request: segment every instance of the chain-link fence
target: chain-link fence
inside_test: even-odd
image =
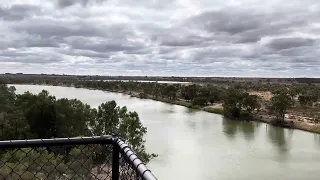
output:
[[[55,139],[21,140],[7,141],[0,141],[0,180],[30,180],[37,179],[41,180],[45,179],[56,180],[93,180],[97,179],[102,180],[134,180],[138,179],[145,180],[153,180],[157,179],[152,174],[133,152],[130,147],[119,138],[114,136],[100,136],[98,137],[61,138]]]

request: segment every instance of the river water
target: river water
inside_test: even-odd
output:
[[[151,161],[148,165],[154,174],[161,180],[209,180],[213,179],[220,180],[246,180],[250,179],[269,180],[300,180],[304,179],[313,180],[320,179],[320,136],[318,135],[297,130],[293,130],[285,129],[261,123],[249,122],[242,122],[226,119],[219,115],[193,110],[180,106],[168,104],[151,100],[140,99],[117,93],[112,93],[95,90],[80,89],[67,87],[61,87],[30,85],[15,85],[18,93],[29,91],[33,93],[39,93],[43,88],[47,90],[58,98],[76,98],[94,107],[96,107],[105,101],[114,100],[121,106],[127,106],[129,110],[138,112],[142,122],[148,129],[146,146],[148,151],[160,155]]]

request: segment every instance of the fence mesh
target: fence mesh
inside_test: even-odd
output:
[[[120,174],[120,179],[123,180],[142,180],[142,179],[138,174],[132,167],[132,164],[128,163],[123,155],[120,155],[120,164],[119,162],[120,166],[119,168]]]
[[[93,142],[74,145],[71,144],[57,145],[53,143],[45,143],[35,146],[29,146],[27,142],[21,146],[21,143],[18,148],[16,147],[6,147],[8,140],[4,146],[0,140],[0,180],[41,180],[45,179],[54,180],[101,180],[111,180],[112,178],[113,148],[115,148],[113,143],[94,144]],[[133,165],[119,152],[119,172],[117,176],[115,176],[122,180],[142,180]]]
[[[97,179],[111,179],[112,175],[112,145],[102,145],[98,144],[96,145],[82,145],[69,147],[67,146],[32,148],[27,148],[9,149],[1,150],[0,167],[0,179],[9,180],[14,180],[51,179],[71,180],[82,179],[88,180]]]

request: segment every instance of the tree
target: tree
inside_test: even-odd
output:
[[[191,100],[193,100],[197,94],[197,87],[194,83],[193,85],[186,86],[182,88],[181,93],[182,98],[188,101]]]
[[[224,110],[225,115],[232,118],[240,118],[240,117],[243,111],[244,112],[246,113],[242,115],[250,116],[254,110],[258,110],[261,106],[258,96],[254,95],[251,95],[241,90],[233,89],[235,88],[231,88],[229,89],[228,89],[225,95],[223,104]]]
[[[207,105],[208,98],[204,97],[197,97],[193,99],[192,104],[195,105],[203,106]]]
[[[298,97],[299,103],[303,106],[312,106],[312,101],[313,103],[312,96],[308,95],[301,95]]]
[[[221,101],[222,97],[223,97],[223,93],[224,91],[219,88],[215,86],[208,86],[208,88],[210,92],[209,98],[209,102],[212,103]]]
[[[89,105],[85,104],[79,100],[75,99],[71,99],[71,100],[64,98],[60,99],[55,102],[56,106],[56,118],[55,125],[57,129],[57,136],[60,137],[67,137],[84,136],[88,136],[92,135],[88,128],[88,124],[95,119],[96,115],[96,109],[91,108]]]
[[[261,105],[259,101],[259,97],[256,95],[250,95],[247,93],[245,93],[243,99],[243,107],[242,107],[244,110],[250,114],[255,110],[259,110],[261,107]]]
[[[38,96],[36,96],[32,95],[31,95],[32,100],[31,102],[33,103],[27,102],[28,106],[27,107],[21,106],[24,107],[25,117],[28,122],[30,128],[30,132],[36,137],[33,138],[49,138],[58,137],[58,135],[56,123],[57,116],[56,105],[56,99],[54,96],[50,96],[48,91],[43,90]],[[22,96],[18,96],[18,98],[24,98],[23,95]],[[35,98],[33,100],[32,96]],[[28,93],[27,96],[30,96]],[[19,99],[18,102],[20,101]]]
[[[234,118],[240,118],[240,114],[241,114],[243,99],[242,101],[243,92],[239,90],[232,88],[228,88],[230,89],[227,89],[226,93],[223,99],[223,103],[224,113],[227,117]]]
[[[198,92],[198,96],[203,97],[209,97],[210,96],[210,92],[208,88],[206,87],[201,87]]]
[[[271,113],[275,115],[277,120],[279,123],[283,123],[284,121],[285,115],[288,109],[290,109],[294,104],[294,100],[292,95],[288,89],[281,89],[283,90],[279,90],[274,93],[272,98],[271,100],[271,104],[269,108],[270,112]]]
[[[167,85],[163,88],[162,89],[161,93],[163,97],[166,97],[171,100],[175,100],[177,95],[177,92],[178,88],[174,85]]]
[[[146,153],[144,145],[145,141],[144,136],[147,132],[147,130],[142,124],[137,113],[135,112],[129,112],[126,107],[118,107],[115,101],[110,101],[100,105],[98,108],[97,115],[95,121],[91,124],[92,130],[93,135],[110,134],[117,134],[121,136],[127,140],[127,141],[137,153],[141,159],[147,162],[156,155]]]

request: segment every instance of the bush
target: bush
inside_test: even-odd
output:
[[[240,109],[236,107],[231,107],[233,108],[225,108],[223,111],[224,116],[234,119],[237,119],[241,117],[241,111]]]
[[[139,98],[143,99],[147,98],[147,95],[144,93],[139,93]]]
[[[207,105],[207,98],[205,97],[196,97],[198,98],[194,98],[192,102],[193,106],[194,105],[204,106]]]

